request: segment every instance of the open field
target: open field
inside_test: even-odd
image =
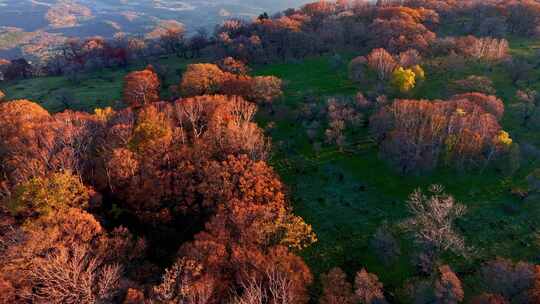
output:
[[[96,108],[101,108],[109,106],[118,107],[122,107],[121,98],[123,79],[125,75],[131,71],[144,68],[144,65],[135,65],[128,68],[119,70],[105,69],[90,73],[82,74],[74,80],[62,76],[56,77],[47,77],[23,80],[6,86],[0,85],[0,89],[6,93],[8,100],[19,99],[28,99],[32,101],[37,102],[49,110],[55,112],[62,111],[67,105],[62,101],[66,99],[70,100],[68,109],[91,112]],[[158,63],[167,68],[167,83],[162,86],[162,95],[165,99],[169,94],[168,89],[168,85],[178,83],[182,72],[189,62],[185,60],[181,60],[174,56],[159,58]]]
[[[469,260],[449,256],[456,270],[467,280],[474,280],[468,273],[477,263],[498,256],[534,261],[537,259],[536,228],[540,223],[540,206],[536,200],[521,201],[510,195],[510,188],[524,184],[524,178],[537,164],[538,160],[524,160],[522,169],[513,176],[505,176],[493,171],[488,171],[466,174],[448,170],[440,170],[430,175],[414,176],[400,176],[377,157],[377,147],[366,140],[369,136],[367,130],[360,130],[354,137],[351,153],[343,153],[330,146],[317,153],[313,150],[301,125],[293,120],[294,114],[277,119],[276,128],[271,132],[275,147],[285,147],[278,150],[274,160],[275,166],[291,189],[296,212],[314,226],[320,241],[302,253],[312,270],[318,273],[328,271],[331,267],[340,266],[344,269],[357,269],[363,266],[380,275],[382,281],[392,288],[399,288],[411,274],[410,257],[411,241],[406,235],[401,235],[402,258],[392,267],[383,266],[369,246],[370,237],[380,225],[386,222],[393,227],[407,216],[405,204],[408,195],[418,187],[425,188],[434,183],[444,185],[447,191],[468,207],[468,214],[458,222],[458,227],[465,236],[467,244],[474,247],[473,259]],[[328,66],[328,59],[318,58],[295,65],[270,66],[259,70],[259,74],[275,74],[289,81],[285,96],[285,103],[291,110],[298,106],[302,95],[308,93],[323,96],[352,94],[356,92],[354,85],[347,80],[345,66],[337,74]],[[499,95],[509,104],[515,92],[507,76],[496,69],[488,75],[481,66],[471,66],[463,75],[433,74],[427,73],[427,81],[411,94],[433,98],[443,98],[445,94],[444,85],[455,76],[463,78],[469,74],[492,76],[497,88],[503,88]],[[517,141],[522,137],[539,144],[538,139],[527,130],[522,130],[514,120],[506,119],[505,126]]]

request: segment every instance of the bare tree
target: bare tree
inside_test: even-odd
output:
[[[189,259],[181,258],[170,268],[166,270],[165,274],[163,275],[161,284],[153,288],[153,297],[160,302],[171,303],[200,304],[205,304],[209,303],[213,295],[215,285],[215,281],[208,276],[203,274],[203,267],[198,263]]]
[[[493,61],[500,60],[507,58],[508,56],[509,45],[507,39],[496,39],[487,37],[489,38],[485,38],[475,39],[468,45],[465,48],[466,53],[478,59],[493,60]]]
[[[444,188],[439,185],[432,185],[429,190],[430,196],[425,195],[420,189],[413,192],[409,197],[407,204],[412,217],[402,223],[402,227],[409,231],[413,232],[417,242],[427,248],[433,248],[439,252],[442,251],[451,250],[456,253],[462,254],[466,254],[466,246],[463,238],[454,228],[454,221],[466,213],[466,207],[456,202],[452,196],[448,195],[443,192]]]
[[[183,111],[185,116],[189,121],[192,127],[193,137],[194,141],[198,139],[204,132],[205,128],[205,124],[202,119],[204,108],[202,100],[197,98],[186,100],[183,104]]]
[[[297,303],[295,298],[295,294],[296,293],[292,292],[293,288],[293,282],[287,274],[279,270],[274,267],[270,267],[266,272],[266,276],[268,281],[268,289],[270,297],[273,301],[272,302],[276,304],[290,304]]]
[[[233,300],[231,304],[261,304],[266,303],[268,296],[267,291],[264,287],[262,283],[254,277],[251,277],[241,284],[243,291],[241,295],[236,296]]]
[[[29,278],[34,284],[35,288],[32,293],[26,296],[34,303],[82,303],[86,304],[101,303],[112,300],[117,290],[118,284],[120,279],[121,269],[119,265],[102,265],[102,260],[89,252],[87,246],[76,245],[73,249],[62,248],[56,253],[48,256],[42,259],[33,259],[32,265],[29,269]]]
[[[413,66],[421,64],[422,58],[420,54],[417,50],[413,49],[409,49],[409,50],[400,53],[398,56],[399,65],[404,67],[405,68],[409,68]]]
[[[389,78],[391,74],[397,66],[397,62],[394,60],[393,56],[384,49],[380,48],[372,51],[367,57],[367,63],[370,68],[377,72],[378,76],[380,80],[385,80]]]

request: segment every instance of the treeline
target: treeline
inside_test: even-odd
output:
[[[537,34],[535,30],[540,24],[540,7],[537,1],[451,1],[409,0],[407,1],[378,1],[374,3],[366,1],[343,1],[331,2],[321,1],[306,5],[299,9],[290,9],[271,17],[263,15],[253,22],[238,20],[229,20],[216,30],[215,38],[216,48],[224,54],[249,61],[260,62],[298,58],[303,58],[308,55],[325,53],[343,49],[366,50],[383,47],[394,54],[414,48],[422,53],[435,55],[440,51],[451,51],[447,48],[453,44],[455,49],[470,48],[483,53],[482,45],[475,45],[451,43],[447,36],[438,37],[438,32],[449,32],[455,36],[465,36],[472,35],[480,37],[504,38],[510,35],[529,37]]]
[[[375,48],[384,48],[393,53],[397,53],[412,49],[435,55],[457,49],[479,56],[497,56],[497,50],[504,49],[504,45],[485,45],[486,39],[471,45],[465,41],[456,41],[436,33],[443,32],[458,36],[488,37],[501,39],[510,35],[526,37],[537,35],[540,27],[540,4],[534,0],[444,1],[432,0],[376,1],[351,0],[333,2],[321,1],[309,4],[297,9],[290,9],[272,16],[264,13],[252,21],[241,19],[231,19],[216,27],[212,36],[203,30],[188,38],[182,28],[173,28],[161,31],[156,39],[146,39],[122,36],[111,40],[96,37],[83,40],[71,39],[56,49],[53,56],[42,65],[31,66],[23,59],[0,63],[0,72],[5,80],[44,75],[70,74],[99,68],[124,66],[131,62],[148,61],[163,54],[175,54],[181,57],[192,57],[209,56],[211,60],[218,60],[229,56],[251,63],[266,63],[278,60],[301,59],[307,56],[347,49],[356,50],[367,50]]]
[[[206,31],[200,30],[194,35],[188,37],[183,28],[175,27],[158,32],[158,37],[148,38],[121,36],[110,39],[105,39],[99,36],[82,39],[76,38],[71,38],[51,51],[50,56],[42,61],[31,64],[26,60],[22,58],[11,61],[5,60],[0,60],[0,81],[14,80],[24,78],[45,76],[66,75],[73,78],[77,78],[78,74],[105,68],[121,68],[133,64],[143,62],[151,62],[164,55],[174,54],[186,58],[200,57],[202,49],[210,45],[211,40]]]

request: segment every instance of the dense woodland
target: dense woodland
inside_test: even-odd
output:
[[[135,38],[69,40],[49,61],[34,66],[23,59],[0,61],[0,79],[8,86],[41,77],[62,77],[77,86],[84,74],[125,69],[120,100],[105,107],[76,112],[68,96],[64,96],[61,110],[47,108],[37,100],[12,99],[10,89],[0,93],[0,270],[0,303],[72,303],[285,304],[468,303],[481,304],[540,303],[540,166],[540,94],[540,78],[535,72],[540,63],[540,52],[522,52],[513,45],[540,40],[540,2],[533,0],[443,0],[365,1],[343,0],[335,2],[320,1],[271,16],[265,13],[251,21],[232,19],[217,27],[212,35],[202,31],[188,38],[180,27],[165,31],[152,41]],[[349,229],[330,216],[310,224],[320,210],[334,208],[322,197],[302,193],[333,182],[335,203],[344,206],[370,223]],[[293,81],[278,76],[289,67],[322,64],[329,68],[318,75],[325,90],[296,93]],[[340,171],[327,173],[323,160],[338,154],[348,167],[373,158],[365,170],[372,179],[344,191],[350,176]],[[355,205],[349,202],[362,192],[376,191],[379,205]],[[419,180],[400,202],[384,189]],[[187,63],[175,79],[170,76],[176,67],[158,63],[166,55]],[[334,253],[349,245],[365,261]],[[325,82],[346,70],[346,85]],[[454,75],[451,81],[431,81],[442,75]],[[495,232],[510,225],[511,234]]]

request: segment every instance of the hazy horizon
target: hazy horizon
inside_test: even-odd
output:
[[[173,20],[183,25],[188,33],[192,33],[197,29],[202,27],[210,30],[217,24],[228,18],[252,18],[264,12],[273,13],[292,7],[296,7],[312,1],[308,0],[275,0],[269,1],[241,0],[185,0],[181,1],[171,0],[158,0],[152,1],[132,0],[0,0],[0,58],[12,59],[23,56],[28,58],[39,57],[44,50],[70,37],[81,37],[102,36],[108,39],[119,33],[143,36],[149,33],[166,22]]]

